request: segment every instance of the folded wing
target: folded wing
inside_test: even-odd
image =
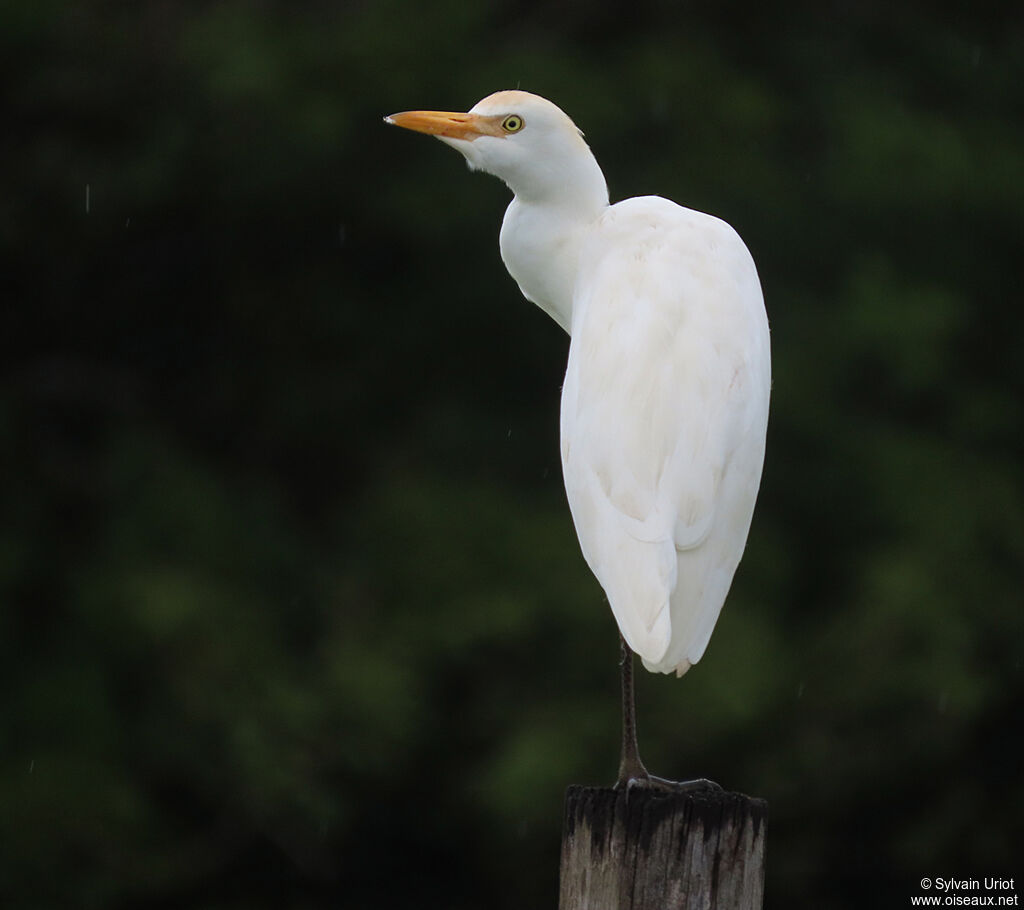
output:
[[[760,480],[770,385],[768,329],[759,282],[751,257],[736,233],[724,222],[655,197],[641,197],[609,207],[584,246],[574,298],[569,362],[563,391],[561,425],[563,467],[568,497],[584,556],[603,587],[623,635],[651,670],[682,673],[703,654],[743,551]]]

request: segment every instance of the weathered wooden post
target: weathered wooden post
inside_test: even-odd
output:
[[[741,794],[712,790],[674,793],[638,788],[629,791],[573,786],[567,791],[561,860],[559,910],[762,910],[767,803]]]

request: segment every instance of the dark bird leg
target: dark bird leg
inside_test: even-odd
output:
[[[616,788],[627,787],[647,783],[651,778],[639,755],[636,728],[633,670],[634,655],[624,638],[620,633],[621,658],[620,656],[622,712],[622,745],[619,772]]]
[[[648,787],[672,792],[700,789],[721,789],[718,784],[703,778],[689,781],[677,782],[653,776],[647,770],[639,756],[636,727],[635,695],[633,673],[633,653],[620,633],[621,651],[621,686],[623,719],[622,746],[618,779],[614,788]]]

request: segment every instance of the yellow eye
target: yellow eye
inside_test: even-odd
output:
[[[524,124],[522,117],[515,115],[508,115],[502,123],[502,128],[507,132],[512,133],[517,132],[523,128]]]

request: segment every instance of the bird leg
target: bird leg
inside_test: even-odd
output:
[[[615,790],[624,788],[628,791],[634,787],[644,787],[673,792],[703,789],[722,789],[718,784],[704,778],[688,781],[677,782],[657,777],[649,773],[639,756],[636,727],[635,695],[633,673],[633,653],[620,633],[621,651],[620,665],[623,723],[620,765]]]
[[[633,653],[620,633],[621,655],[620,659],[622,710],[622,745],[619,771],[616,789],[644,783],[651,778],[639,755],[636,728],[634,683],[633,678]]]

